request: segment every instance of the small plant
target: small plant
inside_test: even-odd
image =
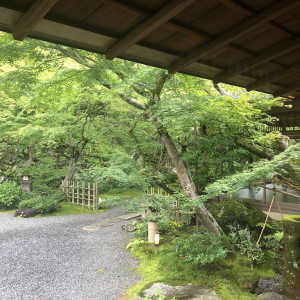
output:
[[[263,262],[264,260],[264,254],[261,248],[261,245],[256,243],[253,239],[253,238],[250,231],[246,228],[247,229],[240,229],[237,225],[237,227],[233,226],[229,226],[230,228],[230,232],[228,236],[230,241],[239,249],[240,253],[246,256],[251,259],[252,263],[256,263],[258,264]]]
[[[21,189],[15,182],[5,181],[4,182],[0,184],[0,208],[13,208],[17,206],[21,199]]]
[[[206,232],[203,233],[198,233],[191,235],[188,239],[176,238],[174,241],[176,252],[181,256],[185,257],[187,262],[192,262],[198,266],[203,266],[214,262],[226,257],[226,256],[229,251],[223,247],[221,236],[214,236],[213,234]]]
[[[137,250],[146,251],[150,252],[149,251],[153,252],[153,242],[149,242],[145,240],[141,239],[134,239],[128,244],[126,248],[127,250],[131,250],[133,252]]]

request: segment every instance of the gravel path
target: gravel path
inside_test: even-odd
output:
[[[23,219],[14,217],[10,214],[0,214],[0,300],[7,300],[80,300],[100,300],[119,299],[128,287],[138,282],[141,278],[135,271],[138,265],[138,261],[130,256],[125,248],[132,234],[121,229],[121,225],[131,223],[131,221],[112,222],[110,227],[107,220],[121,216],[125,212],[117,208],[113,208],[106,212],[97,214],[91,214]],[[81,229],[86,226],[96,226],[100,229],[92,232]]]

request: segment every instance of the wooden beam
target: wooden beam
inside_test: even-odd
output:
[[[12,32],[14,39],[22,41],[32,30],[43,18],[51,9],[55,4],[56,4],[57,0],[36,0],[30,7],[26,13],[21,17],[15,25],[12,31]]]
[[[224,72],[218,75],[213,79],[214,83],[218,83],[223,81],[236,75],[244,72],[254,68],[264,63],[300,47],[300,36],[298,38],[291,40],[284,41],[278,44],[259,53],[255,56],[251,58],[246,59],[238,63],[231,68]]]
[[[201,31],[197,30],[190,26],[174,21],[168,21],[162,25],[172,30],[176,30],[183,33],[197,38],[204,39],[212,39],[213,36]],[[101,1],[107,4],[129,12],[135,15],[145,17],[150,17],[151,13],[142,8],[131,5],[126,4],[122,2],[115,0],[103,0]],[[239,54],[249,56],[253,56],[255,53],[241,47],[232,44],[228,44],[222,49],[218,49],[218,51],[214,52],[214,55],[219,55],[224,52],[228,50],[232,51]],[[227,3],[232,2],[232,0],[220,0]],[[279,67],[285,67],[281,65],[277,63]],[[240,3],[236,5],[241,6]]]
[[[268,74],[260,78],[256,81],[255,82],[248,85],[247,88],[248,91],[254,90],[261,86],[281,79],[300,71],[300,64],[285,69],[281,69],[270,74]]]
[[[199,60],[201,58],[207,54],[230,43],[241,36],[258,27],[285,13],[295,7],[299,6],[300,2],[291,0],[283,0],[281,1],[277,1],[273,3],[265,9],[253,17],[249,17],[239,23],[234,25],[216,38],[209,41],[195,48],[173,64],[168,69],[171,74],[176,72],[188,65]]]
[[[289,85],[274,93],[273,92],[274,97],[284,96],[284,95],[297,90],[300,89],[300,81],[296,82],[295,82]]]
[[[235,2],[236,1],[230,0],[220,0],[223,4],[227,6],[241,14],[247,15],[248,16],[252,15],[253,16],[257,14],[258,12],[251,8],[243,4]],[[268,25],[273,28],[280,31],[290,38],[292,38],[296,36],[290,32],[290,31],[275,23],[271,21]]]
[[[170,1],[165,5],[156,13],[149,18],[142,22],[125,36],[111,47],[106,53],[106,59],[113,59],[132,45],[138,42],[154,30],[175,16],[197,0],[173,0],[175,1]]]

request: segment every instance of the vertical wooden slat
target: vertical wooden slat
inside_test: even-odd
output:
[[[67,181],[64,183],[66,184],[66,188],[67,202],[70,202],[69,193],[69,182]]]
[[[90,211],[90,203],[91,197],[90,199],[91,194],[90,192],[91,188],[91,185],[89,181],[88,184],[88,208]]]
[[[97,184],[93,183],[93,193],[92,197],[93,201],[93,210],[96,210],[96,204],[95,191],[96,185]]]
[[[80,199],[79,190],[79,183],[77,180],[77,203],[79,206],[79,197]]]
[[[82,206],[85,206],[85,183],[86,182],[82,181],[82,196],[81,194],[82,198]]]
[[[74,205],[74,191],[75,189],[74,182],[73,180],[71,188],[72,192],[72,202]]]
[[[96,204],[96,212],[98,209],[98,182],[96,182],[95,192]]]

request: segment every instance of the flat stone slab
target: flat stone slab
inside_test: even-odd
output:
[[[86,226],[82,228],[83,230],[90,231],[95,231],[99,230],[99,227],[95,226]]]
[[[113,226],[113,224],[109,223],[100,223],[99,226],[102,227],[106,227]]]
[[[124,215],[118,217],[118,219],[129,220],[135,218],[141,217],[143,213],[144,212],[140,212],[136,213],[132,213]]]
[[[150,299],[157,299],[158,294],[165,296],[164,300],[170,300],[174,298],[178,299],[195,300],[221,300],[213,290],[211,289],[193,285],[179,286],[170,286],[163,283],[155,283],[148,289],[140,293],[136,298],[136,300],[143,300],[146,296]]]
[[[119,222],[122,220],[117,218],[113,218],[111,219],[107,219],[104,221],[109,222],[113,222],[111,223]]]

